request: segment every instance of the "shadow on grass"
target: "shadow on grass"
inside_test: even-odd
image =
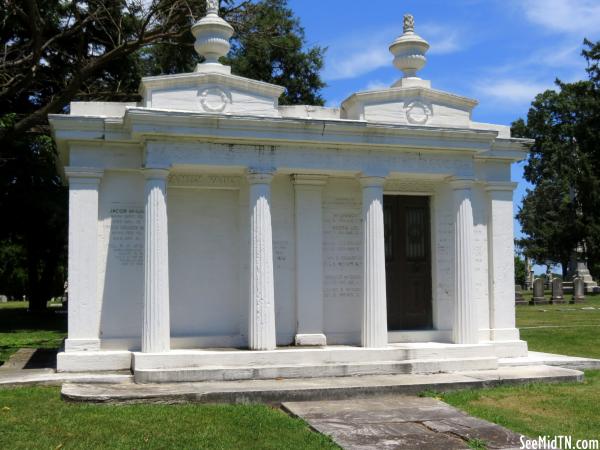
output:
[[[61,345],[62,339],[66,336],[67,326],[67,315],[63,313],[54,305],[45,312],[41,313],[35,313],[27,312],[27,302],[16,302],[0,305],[0,366],[21,348],[45,349],[36,351],[27,363],[26,368],[54,367],[56,351]]]
[[[26,303],[20,302],[23,306],[6,308],[0,308],[0,333],[8,333],[26,331],[47,331],[66,332],[67,328],[67,315],[61,312],[55,307],[49,307],[47,311],[42,313],[36,313],[28,312]]]

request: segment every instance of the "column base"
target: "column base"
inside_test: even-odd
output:
[[[490,330],[490,339],[495,342],[502,341],[518,341],[520,338],[520,334],[518,328],[496,328]]]
[[[295,339],[295,346],[323,346],[327,345],[326,338],[325,334],[296,334]]]
[[[130,351],[123,350],[121,351],[78,351],[60,352],[57,356],[57,372],[87,372],[106,371],[131,370],[132,355]]]
[[[100,351],[100,339],[66,339],[64,346],[66,352],[77,351]]]

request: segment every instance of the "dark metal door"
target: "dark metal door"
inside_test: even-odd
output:
[[[432,328],[431,247],[429,198],[422,196],[391,196],[384,196],[384,217],[386,269],[387,312],[388,330],[415,330]]]

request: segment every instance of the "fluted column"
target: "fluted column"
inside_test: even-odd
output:
[[[491,339],[497,341],[507,341],[520,339],[515,323],[514,241],[513,222],[513,192],[517,184],[510,182],[490,182],[486,187],[489,202],[488,207],[488,262],[489,284],[489,300]]]
[[[473,281],[472,275],[473,267],[473,215],[471,203],[471,193],[472,179],[456,179],[450,182],[453,189],[455,226],[454,227],[454,307],[453,340],[455,344],[472,344],[478,342],[478,333],[476,319],[476,307],[474,302]]]
[[[68,253],[68,291],[69,295],[68,308],[68,337],[65,343],[65,351],[100,350],[100,303],[97,293],[98,265],[98,219],[99,187],[104,171],[100,169],[73,167],[66,167],[65,172],[69,181],[69,227],[68,238],[69,242]]]
[[[386,278],[385,267],[383,208],[383,185],[386,178],[380,177],[361,177],[363,204],[362,213],[363,235],[363,308],[361,342],[363,347],[384,347],[388,344],[387,331]]]
[[[170,350],[169,282],[168,249],[167,190],[167,178],[169,171],[165,169],[148,168],[144,172],[146,178],[145,195],[145,248],[144,271],[145,275],[144,284],[144,311],[142,337],[142,352],[165,352]]]
[[[250,170],[248,176],[249,185],[250,231],[250,301],[249,314],[248,345],[251,350],[273,350],[276,346],[275,314],[274,299],[274,282],[272,232],[270,204],[272,173]]]
[[[296,303],[297,325],[295,340],[296,345],[326,345],[323,322],[323,286],[322,225],[323,221],[322,206],[322,191],[327,178],[319,175],[295,175],[293,179],[295,194],[295,226],[296,248]]]

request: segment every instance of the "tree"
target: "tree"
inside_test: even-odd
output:
[[[514,260],[515,274],[515,284],[523,286],[526,282],[527,276],[527,269],[525,261],[521,258],[515,254]]]
[[[200,60],[194,51],[190,25],[205,13],[205,1],[195,0],[0,0],[0,157],[0,254],[5,258],[0,265],[0,289],[28,295],[31,309],[42,310],[50,296],[60,294],[66,259],[66,229],[67,201],[66,190],[55,170],[56,151],[49,135],[47,114],[67,111],[72,100],[131,101],[140,100],[137,90],[141,76],[190,71]],[[221,14],[236,27],[231,53],[224,62],[232,65],[236,74],[287,86],[281,103],[324,103],[319,92],[324,85],[319,75],[323,62],[323,49],[315,47],[305,50],[304,31],[284,0],[265,0],[257,1],[223,0]]]
[[[234,27],[235,33],[231,41],[232,48],[222,62],[231,66],[234,74],[283,86],[287,88],[280,99],[280,104],[298,104],[321,105],[325,104],[320,92],[325,85],[319,75],[324,63],[324,47],[313,46],[305,50],[306,42],[304,30],[285,0],[263,0],[258,2],[225,0],[221,2],[220,15]],[[194,39],[190,32],[166,42],[162,42],[149,47],[143,53],[144,73],[153,75],[191,72],[197,63],[203,62],[193,49]],[[204,15],[204,3],[195,10],[198,15]],[[188,23],[180,26],[189,27]]]
[[[525,169],[525,179],[534,185],[533,190],[528,190],[518,216],[526,237],[518,242],[526,255],[540,264],[550,261],[562,264],[564,277],[570,256],[582,244],[591,262],[600,261],[600,150],[600,74],[598,64],[600,57],[600,43],[593,44],[586,40],[583,55],[588,63],[589,79],[573,83],[556,82],[558,90],[549,90],[538,95],[532,103],[526,122],[520,119],[512,124],[513,136],[535,138],[535,143],[529,155]]]

